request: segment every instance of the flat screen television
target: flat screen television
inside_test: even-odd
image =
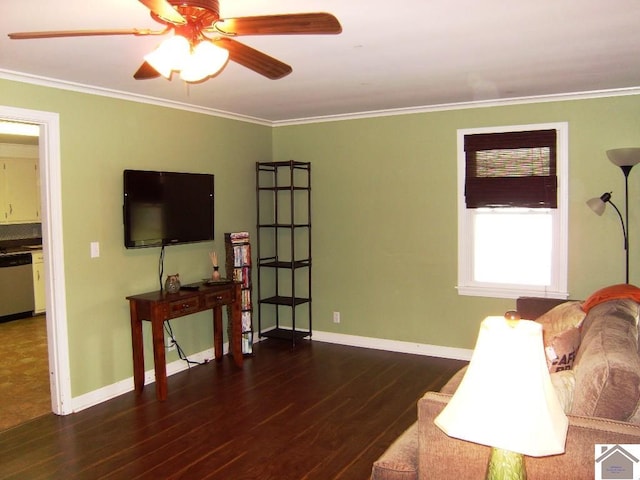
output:
[[[152,247],[214,240],[214,175],[208,174],[131,170],[123,170],[124,188],[124,204],[123,208],[124,228],[124,243],[126,248]]]

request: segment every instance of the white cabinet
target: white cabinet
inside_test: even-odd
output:
[[[2,159],[1,185],[0,189],[4,191],[2,207],[2,223],[35,223],[40,222],[40,203],[38,183],[38,159],[24,159]]]
[[[32,252],[33,283],[34,287],[34,298],[35,302],[34,313],[37,314],[45,312],[46,308],[45,282],[44,271],[44,260],[42,251]]]
[[[27,223],[37,223],[41,222],[40,207],[40,199],[38,147],[31,145],[0,144],[0,223],[8,224]]]

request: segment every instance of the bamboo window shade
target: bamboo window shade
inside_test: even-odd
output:
[[[556,141],[556,129],[467,135],[464,139],[466,163],[465,180],[465,196],[467,208],[498,207],[557,208]]]

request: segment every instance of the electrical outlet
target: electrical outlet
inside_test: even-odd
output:
[[[335,311],[333,313],[333,322],[335,323],[339,323],[341,322],[340,313]]]
[[[176,345],[174,340],[173,338],[169,336],[165,336],[165,346],[168,351],[172,351],[176,349]]]

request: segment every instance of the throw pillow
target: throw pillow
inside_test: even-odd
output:
[[[579,328],[572,328],[552,336],[545,339],[545,352],[547,361],[547,365],[550,373],[559,372],[565,370],[571,370],[575,362],[581,338],[581,334]]]
[[[551,335],[573,328],[579,328],[583,321],[586,315],[585,311],[581,307],[581,302],[577,301],[567,301],[556,306],[535,320],[543,325],[543,331]]]
[[[619,299],[624,299],[626,298],[634,300],[636,303],[640,303],[640,288],[630,284],[618,284],[602,288],[591,295],[585,300],[582,306],[583,310],[588,313],[590,309],[599,304],[610,300]]]
[[[553,373],[564,370],[570,370],[573,366],[581,340],[580,327],[586,315],[578,301],[569,301],[558,305],[539,317],[536,322],[541,323],[543,328],[543,339],[549,371]]]
[[[565,370],[550,374],[551,381],[554,387],[556,393],[565,413],[567,414],[571,412],[575,388],[575,373],[571,370]]]

